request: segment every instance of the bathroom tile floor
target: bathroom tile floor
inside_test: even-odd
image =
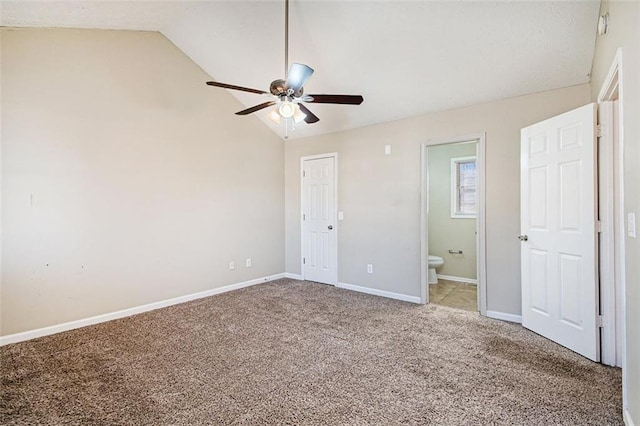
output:
[[[459,282],[439,279],[437,284],[429,285],[429,302],[458,309],[476,312],[478,311],[477,302],[477,286],[475,285]]]

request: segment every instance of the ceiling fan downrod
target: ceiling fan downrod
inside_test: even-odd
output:
[[[289,16],[289,0],[285,0],[285,42],[284,55],[285,81],[288,76],[288,38]]]

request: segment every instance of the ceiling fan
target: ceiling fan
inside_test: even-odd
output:
[[[260,90],[208,80],[207,85],[228,89],[236,90],[263,95],[272,95],[274,99],[237,112],[236,115],[247,115],[269,107],[274,106],[269,116],[274,121],[279,122],[284,119],[285,125],[285,140],[288,136],[289,125],[295,131],[295,124],[305,121],[308,125],[318,122],[319,118],[308,109],[303,103],[317,103],[358,105],[362,103],[364,99],[361,95],[323,94],[304,94],[304,86],[314,72],[312,68],[304,64],[294,63],[289,67],[288,62],[288,36],[289,0],[285,0],[285,79],[277,79],[271,82],[268,92]]]

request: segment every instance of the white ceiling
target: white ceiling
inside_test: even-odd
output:
[[[305,63],[316,71],[305,87],[305,93],[362,94],[366,101],[360,106],[307,104],[321,120],[313,125],[299,125],[292,138],[332,132],[443,110],[588,82],[594,51],[600,1],[360,1],[290,0],[290,62]],[[24,27],[63,27],[146,30],[160,31],[217,81],[266,90],[272,80],[284,77],[284,1],[109,1],[0,1],[0,25]],[[261,96],[230,90],[247,107],[264,102]],[[265,110],[254,114],[282,136],[283,129],[269,120]],[[202,88],[215,96],[223,89],[206,86]]]

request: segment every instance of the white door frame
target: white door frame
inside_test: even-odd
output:
[[[617,125],[617,137],[613,141],[618,156],[614,159],[614,145],[610,143],[599,166],[607,182],[607,186],[600,189],[600,205],[615,206],[618,215],[613,216],[613,209],[602,209],[606,215],[602,217],[603,227],[603,235],[600,248],[608,255],[608,260],[600,264],[601,282],[601,312],[605,319],[602,335],[603,364],[616,365],[621,363],[623,376],[623,407],[629,407],[626,398],[627,381],[626,370],[626,331],[624,318],[626,317],[625,288],[625,251],[624,180],[623,139],[624,135],[623,108],[623,88],[622,49],[618,48],[608,74],[603,83],[597,99],[598,104],[618,99],[619,110],[615,112],[599,108],[600,115],[603,137],[610,136],[613,128]],[[613,184],[614,176],[620,184],[615,188]],[[623,296],[616,300],[616,294]],[[616,328],[621,331],[616,334]]]
[[[451,138],[430,140],[421,145],[421,200],[420,205],[421,271],[421,304],[429,303],[428,296],[428,203],[428,147],[440,145],[477,141],[476,169],[477,173],[477,209],[476,227],[477,285],[478,307],[480,314],[486,316],[487,306],[486,281],[486,229],[485,206],[485,152],[486,132]]]
[[[301,279],[305,281],[305,267],[304,263],[305,253],[305,239],[303,213],[304,213],[304,182],[303,178],[304,168],[304,162],[308,160],[313,160],[327,158],[334,158],[334,210],[333,214],[334,218],[334,227],[333,231],[335,235],[331,249],[334,257],[335,273],[334,282],[330,283],[334,286],[338,284],[338,236],[339,228],[337,219],[338,203],[338,152],[331,153],[321,154],[301,157],[300,162],[300,209],[301,237],[300,241],[301,255],[300,261],[301,271]]]

